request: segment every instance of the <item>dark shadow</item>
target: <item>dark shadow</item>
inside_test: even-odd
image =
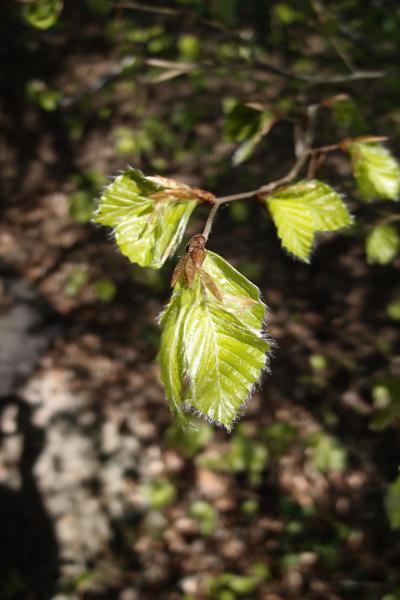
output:
[[[4,485],[0,485],[0,597],[4,600],[46,600],[53,597],[59,570],[59,560],[57,543],[51,520],[45,507],[33,473],[34,466],[39,457],[44,445],[45,438],[43,430],[32,423],[32,407],[22,399],[16,396],[11,395],[0,398],[0,417],[6,408],[13,405],[17,407],[17,431],[11,435],[23,434],[23,443],[18,468],[21,479],[21,487],[15,490]],[[0,431],[0,446],[9,434]]]

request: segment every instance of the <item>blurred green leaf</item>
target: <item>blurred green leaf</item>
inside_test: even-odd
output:
[[[275,19],[280,23],[285,26],[289,26],[304,19],[304,13],[295,9],[288,3],[279,2],[274,5],[273,10]]]
[[[233,202],[228,205],[229,212],[230,216],[235,222],[239,223],[243,223],[247,221],[249,217],[250,213],[249,214],[249,209],[246,203],[241,201],[237,202]]]
[[[88,8],[94,12],[100,14],[107,14],[112,11],[113,7],[112,2],[109,1],[111,0],[85,0],[85,3]]]
[[[318,354],[314,354],[309,357],[309,361],[311,368],[315,371],[324,371],[327,367],[327,361],[325,357],[325,356]]]
[[[242,142],[234,154],[233,159],[233,164],[238,165],[249,158],[260,141],[267,134],[278,119],[277,113],[267,108],[251,104],[245,104],[235,101],[227,101],[225,105],[226,118],[225,119],[225,137],[230,141]]]
[[[200,524],[200,528],[202,535],[209,536],[213,534],[215,530],[217,524],[218,514],[216,510],[210,503],[201,500],[197,500],[190,505],[189,511],[189,515],[194,518],[198,520]]]
[[[107,279],[99,279],[93,283],[93,287],[94,287],[97,298],[103,302],[110,302],[115,296],[117,291],[117,287],[115,283],[111,280]]]
[[[391,483],[388,487],[385,496],[385,507],[388,518],[392,529],[400,529],[400,476],[398,476],[396,480]]]
[[[151,507],[151,508],[160,510],[167,507],[174,502],[177,496],[176,486],[170,480],[164,479],[160,479],[158,480],[154,480],[142,486],[141,491],[142,496],[147,499]]]
[[[63,0],[35,0],[23,7],[23,15],[26,22],[34,28],[45,30],[54,26],[58,19],[63,7]]]
[[[263,437],[267,442],[268,447],[273,455],[280,457],[284,455],[288,450],[290,446],[297,436],[297,430],[288,423],[281,421],[283,422],[276,422],[267,427],[263,431]]]
[[[168,446],[175,448],[184,454],[185,457],[190,458],[194,456],[212,439],[213,431],[209,425],[204,423],[197,423],[193,428],[183,429],[178,425],[172,425],[166,430],[165,439]]]
[[[394,200],[398,200],[400,189],[400,167],[397,161],[386,148],[381,145],[374,143],[353,142],[346,147],[350,154],[353,168],[359,191],[362,197],[366,200],[381,199]]]
[[[318,180],[304,180],[279,190],[266,198],[265,202],[277,228],[277,232],[284,248],[303,261],[309,262],[315,233],[320,232],[334,231],[352,224],[352,219],[340,196],[333,188]]]
[[[224,472],[245,473],[252,485],[259,485],[261,482],[262,475],[268,463],[269,453],[265,443],[259,441],[251,438],[244,427],[239,427],[231,437],[228,451],[215,456],[203,458],[201,464],[215,470]]]
[[[74,296],[78,295],[81,290],[88,281],[89,277],[89,269],[85,266],[78,266],[70,273],[65,283],[64,290],[66,294],[70,296]]]
[[[370,427],[373,431],[381,431],[385,429],[400,418],[400,378],[396,377],[385,377],[378,381],[374,386],[371,391],[372,398],[374,403],[374,408],[378,410],[377,414],[375,414],[371,422]]]
[[[347,460],[347,454],[345,449],[337,439],[323,432],[315,432],[306,438],[305,442],[308,447],[311,448],[311,461],[315,468],[321,472],[338,471],[342,471],[346,468]]]
[[[386,310],[386,312],[389,318],[396,321],[400,321],[400,300],[396,300],[396,301],[391,302],[387,305]]]
[[[238,575],[231,573],[222,573],[211,580],[209,586],[209,591],[210,597],[218,600],[222,600],[230,596],[222,595],[225,591],[233,592],[233,599],[237,596],[247,596],[254,593],[262,582],[266,580],[270,577],[270,573],[268,567],[260,563],[254,565],[249,575]]]
[[[248,517],[255,517],[259,514],[260,506],[258,501],[256,500],[245,500],[241,505],[241,512]]]
[[[369,264],[377,264],[384,265],[390,263],[397,255],[400,249],[400,237],[397,228],[390,224],[383,224],[374,227],[367,236],[366,243],[366,251],[367,259]]]
[[[198,58],[200,49],[200,45],[198,37],[190,34],[181,34],[178,39],[178,48],[180,55],[181,59],[189,62],[194,61]]]
[[[45,82],[41,80],[34,79],[28,81],[26,85],[26,94],[29,100],[40,106],[44,111],[51,112],[57,109],[62,98],[62,93],[56,90],[49,88]]]
[[[83,224],[88,222],[91,220],[95,206],[95,201],[93,197],[89,192],[83,190],[79,190],[72,193],[70,197],[71,199],[70,204],[69,213],[71,217],[75,222]]]
[[[297,567],[300,563],[301,557],[299,553],[298,553],[290,552],[292,553],[287,553],[283,555],[281,559],[281,563],[282,569],[286,571]]]
[[[346,94],[339,94],[339,95],[324,101],[323,104],[331,109],[338,128],[342,131],[349,135],[359,135],[366,130],[366,125],[361,115],[359,108],[353,99]]]

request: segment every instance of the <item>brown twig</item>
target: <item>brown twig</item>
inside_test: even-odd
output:
[[[390,223],[400,221],[400,216],[399,214],[395,214],[384,218],[378,221],[374,226],[380,226],[390,224]]]

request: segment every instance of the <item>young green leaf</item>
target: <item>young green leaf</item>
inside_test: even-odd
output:
[[[194,411],[229,429],[265,366],[269,344],[263,335],[263,323],[267,307],[261,302],[258,288],[249,281],[218,255],[208,251],[200,268],[196,267],[193,279],[188,283],[183,269],[176,283],[170,303],[160,317],[160,323],[163,329],[158,360],[161,370],[161,377],[168,400],[175,415],[182,420],[184,411]],[[205,282],[202,272],[206,273],[218,288],[219,294]]]
[[[117,177],[104,191],[101,197],[97,211],[93,219],[95,223],[113,227],[115,238],[121,252],[133,262],[143,267],[160,268],[168,257],[173,253],[181,240],[189,218],[197,203],[203,199],[204,192],[161,177],[146,177],[138,169],[128,168],[125,172]]]
[[[346,148],[350,154],[354,173],[359,191],[362,197],[366,200],[372,200],[378,198],[392,200],[398,200],[400,191],[400,165],[386,148],[376,143],[360,142],[355,141],[346,145]]]
[[[311,250],[316,232],[334,231],[351,224],[352,218],[338,193],[328,185],[318,180],[304,180],[279,190],[272,195],[266,198],[266,204],[277,228],[277,232],[284,248],[305,262],[309,262]]]
[[[393,225],[387,224],[382,224],[373,228],[366,239],[366,250],[367,260],[369,264],[377,264],[384,265],[390,263],[396,256],[400,249],[400,237],[398,231]]]
[[[32,0],[34,1],[24,6],[23,14],[25,21],[35,28],[45,30],[53,26],[57,21],[63,7],[63,0]]]

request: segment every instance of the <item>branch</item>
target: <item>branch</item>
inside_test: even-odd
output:
[[[255,58],[253,55],[253,65],[285,79],[302,81],[311,85],[342,83],[361,80],[378,79],[394,77],[400,77],[400,72],[370,71],[356,70],[347,74],[328,75],[323,77],[315,77],[297,73],[285,69],[271,63],[263,58]],[[175,9],[164,6],[155,7],[137,2],[129,1],[116,2],[111,5],[115,8],[129,9],[163,15],[169,17],[189,17],[193,22],[206,27],[226,36],[237,42],[242,44],[249,41],[241,37],[240,33],[233,32],[217,22],[204,18],[198,16],[183,10]],[[207,65],[199,63],[198,68],[210,66],[215,69],[215,63]]]

